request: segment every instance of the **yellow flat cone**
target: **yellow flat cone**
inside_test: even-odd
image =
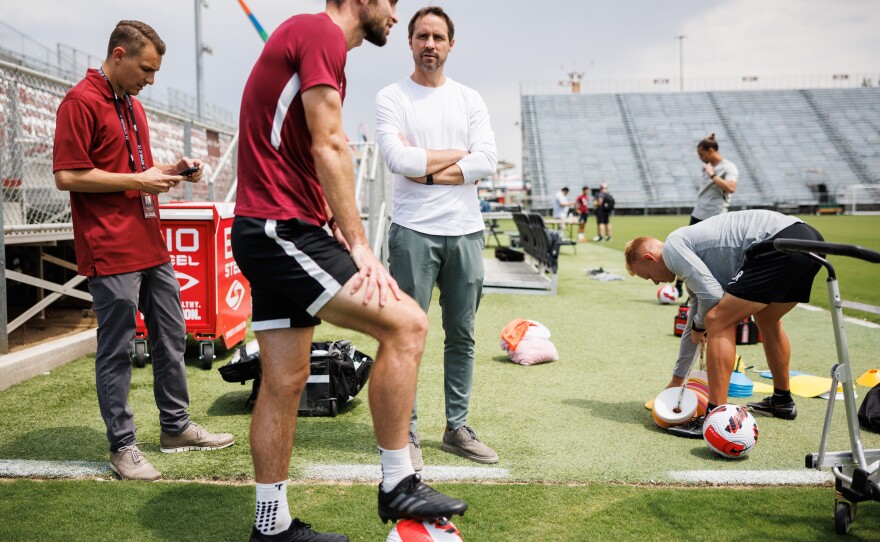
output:
[[[832,382],[831,378],[820,377],[811,375],[799,375],[791,377],[790,381],[791,393],[798,396],[810,398],[817,397],[826,392],[830,391]],[[842,391],[842,386],[838,386],[838,391]]]
[[[859,377],[856,381],[856,383],[862,386],[869,387],[873,387],[879,383],[880,383],[880,372],[876,369],[872,369],[867,371]]]
[[[644,404],[645,408],[649,410],[653,410],[654,400],[655,399],[651,399]]]
[[[773,393],[774,391],[773,386],[762,382],[753,382],[753,393]],[[830,388],[830,382],[828,387]]]

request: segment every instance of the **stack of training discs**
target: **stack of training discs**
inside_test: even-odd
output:
[[[707,411],[708,401],[708,394],[709,390],[708,383],[708,379],[706,371],[700,370],[691,371],[687,384],[687,388],[693,391],[697,397],[698,403],[696,415],[699,416],[705,415]]]
[[[698,405],[697,395],[693,390],[685,388],[683,395],[681,387],[666,388],[655,398],[652,413],[653,418],[656,424],[662,428],[667,428],[671,426],[684,424],[692,419],[696,416]],[[680,395],[681,399],[680,408],[676,408]]]

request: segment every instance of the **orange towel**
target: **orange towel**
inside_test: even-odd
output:
[[[524,337],[529,327],[536,325],[529,321],[524,319],[515,319],[506,325],[501,334],[501,338],[508,343],[510,351],[514,351],[522,338]]]

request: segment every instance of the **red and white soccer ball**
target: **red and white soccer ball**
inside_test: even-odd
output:
[[[460,532],[452,522],[444,518],[433,521],[425,521],[421,522],[416,520],[406,519],[399,521],[388,535],[386,542],[463,542]]]
[[[725,458],[743,458],[751,452],[757,443],[759,431],[757,424],[752,414],[744,407],[732,404],[726,404],[717,407],[707,414],[703,427],[703,436],[706,443],[713,452]]]
[[[660,304],[666,305],[675,303],[678,297],[678,292],[675,286],[670,284],[664,284],[658,289],[657,293],[657,297]]]

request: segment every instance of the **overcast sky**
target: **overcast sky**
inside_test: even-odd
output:
[[[446,65],[447,75],[479,91],[487,103],[498,142],[499,158],[521,165],[519,88],[522,82],[542,81],[550,84],[566,79],[566,72],[584,71],[586,80],[669,78],[675,84],[679,74],[679,48],[674,36],[684,34],[684,77],[700,77],[880,73],[880,0],[557,0],[546,3],[523,0],[448,0],[440,2],[400,0],[399,20],[383,49],[367,43],[349,53],[347,68],[348,86],[344,112],[346,131],[354,139],[363,123],[372,139],[375,93],[384,86],[412,73],[412,58],[406,41],[406,26],[414,10],[430,3],[443,6],[456,24],[455,45]],[[61,43],[103,58],[110,31],[120,19],[139,19],[153,25],[168,46],[153,93],[162,98],[170,87],[195,95],[194,0],[36,0],[20,2],[3,1],[0,19],[53,50]],[[236,0],[209,0],[209,7],[202,11],[203,42],[213,47],[214,55],[205,57],[206,100],[237,113],[243,85],[263,44]],[[325,1],[246,0],[268,33],[292,14],[323,11]],[[2,33],[4,47],[20,47]]]

